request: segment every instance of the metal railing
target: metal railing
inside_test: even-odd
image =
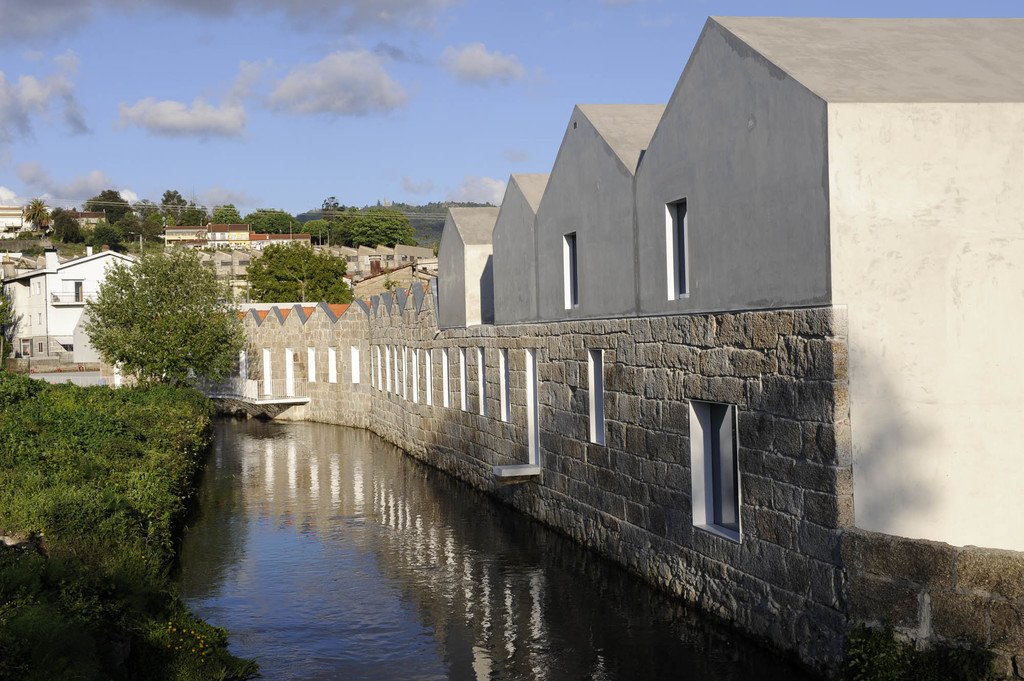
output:
[[[51,302],[57,304],[83,304],[88,300],[93,299],[96,295],[94,291],[86,292],[51,292]]]
[[[197,379],[194,383],[195,387],[209,397],[220,398],[240,399],[253,402],[262,401],[279,401],[308,398],[308,381],[296,379],[290,382],[285,379],[274,379],[268,382],[261,379],[249,379],[238,377],[234,377],[220,381],[210,381],[206,379]]]

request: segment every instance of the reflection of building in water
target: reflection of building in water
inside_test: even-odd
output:
[[[369,433],[314,424],[294,424],[282,427],[269,424],[263,441],[248,438],[240,448],[245,507],[279,526],[290,526],[303,533],[313,533],[326,545],[345,543],[373,556],[382,576],[399,586],[403,599],[414,605],[423,624],[432,631],[441,658],[448,662],[452,678],[511,678],[550,679],[615,677],[618,666],[656,664],[666,649],[678,650],[681,639],[694,639],[713,649],[725,640],[725,634],[702,622],[681,616],[686,611],[635,582],[633,578],[587,554],[577,546],[500,507],[477,492],[413,462]],[[657,623],[665,627],[635,656],[609,659],[609,651],[619,650],[622,632],[650,629]],[[634,612],[617,607],[622,602],[641,607]],[[225,458],[224,466],[237,465]]]

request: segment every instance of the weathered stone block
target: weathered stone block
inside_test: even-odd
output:
[[[854,618],[868,622],[884,623],[896,627],[917,628],[919,624],[919,594],[916,589],[903,583],[898,583],[891,580],[855,572],[849,574],[847,588],[850,614]]]
[[[860,530],[848,530],[843,533],[842,544],[842,563],[849,569],[910,581],[927,588],[949,590],[953,588],[954,561],[956,554],[953,547],[942,543],[908,539]]]
[[[744,410],[738,414],[739,440],[742,446],[753,449],[767,449],[771,446],[774,436],[774,418],[769,414],[759,412]],[[688,421],[688,408],[686,412]]]
[[[984,645],[989,640],[989,600],[973,595],[942,591],[934,591],[930,593],[931,623],[934,634],[946,640]]]
[[[998,602],[991,603],[991,645],[996,648],[1014,652],[1024,652],[1024,606],[1019,603]]]
[[[999,597],[1014,600],[1024,597],[1024,557],[1021,553],[969,547],[960,551],[957,556],[957,587],[959,591],[971,590],[984,591]]]

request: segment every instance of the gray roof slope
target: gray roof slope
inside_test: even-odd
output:
[[[710,18],[827,102],[882,102],[895,103],[926,102],[1024,102],[1024,19],[855,19],[714,17]]]
[[[496,207],[450,207],[449,214],[453,224],[461,236],[463,243],[467,245],[488,245],[493,243],[493,231],[500,209]]]
[[[532,174],[518,173],[511,176],[512,180],[519,188],[521,193],[535,213],[537,212],[547,184],[550,175],[548,173],[538,174]]]
[[[580,104],[576,106],[590,122],[608,145],[624,164],[630,173],[635,173],[641,152],[647,148],[664,112],[665,104]]]

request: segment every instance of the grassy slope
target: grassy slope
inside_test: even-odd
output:
[[[34,535],[40,550],[0,549],[0,678],[153,679],[243,678],[255,672],[254,666],[227,653],[225,632],[192,618],[176,595],[168,574],[174,558],[177,530],[193,492],[209,439],[211,410],[207,400],[191,390],[163,388],[113,390],[49,385],[0,371],[0,535]]]

